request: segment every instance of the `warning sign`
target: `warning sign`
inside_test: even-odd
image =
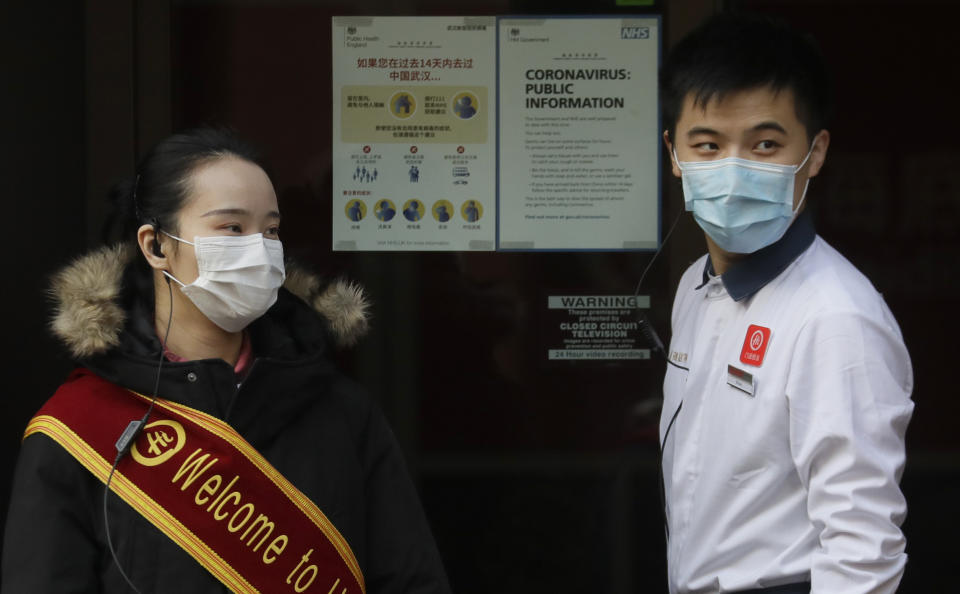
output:
[[[618,295],[606,296],[548,296],[548,318],[552,327],[548,333],[552,337],[547,355],[549,360],[599,361],[650,359],[650,349],[638,347],[644,344],[637,318],[637,310],[649,308],[649,296]]]

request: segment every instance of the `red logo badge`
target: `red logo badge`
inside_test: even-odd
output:
[[[765,354],[770,339],[771,329],[756,325],[750,325],[747,331],[740,357],[742,363],[758,367],[762,365]]]

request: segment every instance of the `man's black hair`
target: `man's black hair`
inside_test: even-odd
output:
[[[692,94],[695,106],[703,108],[713,99],[722,100],[727,93],[768,86],[775,91],[789,90],[793,92],[798,119],[804,124],[809,142],[822,129],[826,127],[832,114],[832,86],[823,57],[812,37],[798,32],[783,21],[762,15],[725,12],[713,16],[679,42],[670,54],[661,71],[660,84],[664,123],[670,133],[671,142],[675,140],[675,127],[686,97]]]

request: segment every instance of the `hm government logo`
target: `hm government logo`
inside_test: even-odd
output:
[[[621,39],[650,39],[650,28],[646,26],[633,26],[631,27],[621,27]]]
[[[134,443],[130,452],[133,459],[138,463],[145,466],[157,466],[167,461],[183,448],[186,442],[184,428],[179,422],[170,420],[158,420],[145,426],[144,430]]]

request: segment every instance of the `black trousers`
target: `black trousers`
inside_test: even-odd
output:
[[[768,588],[755,589],[740,591],[735,594],[810,594],[811,586],[810,582],[804,582],[800,583],[791,584],[776,586]]]

